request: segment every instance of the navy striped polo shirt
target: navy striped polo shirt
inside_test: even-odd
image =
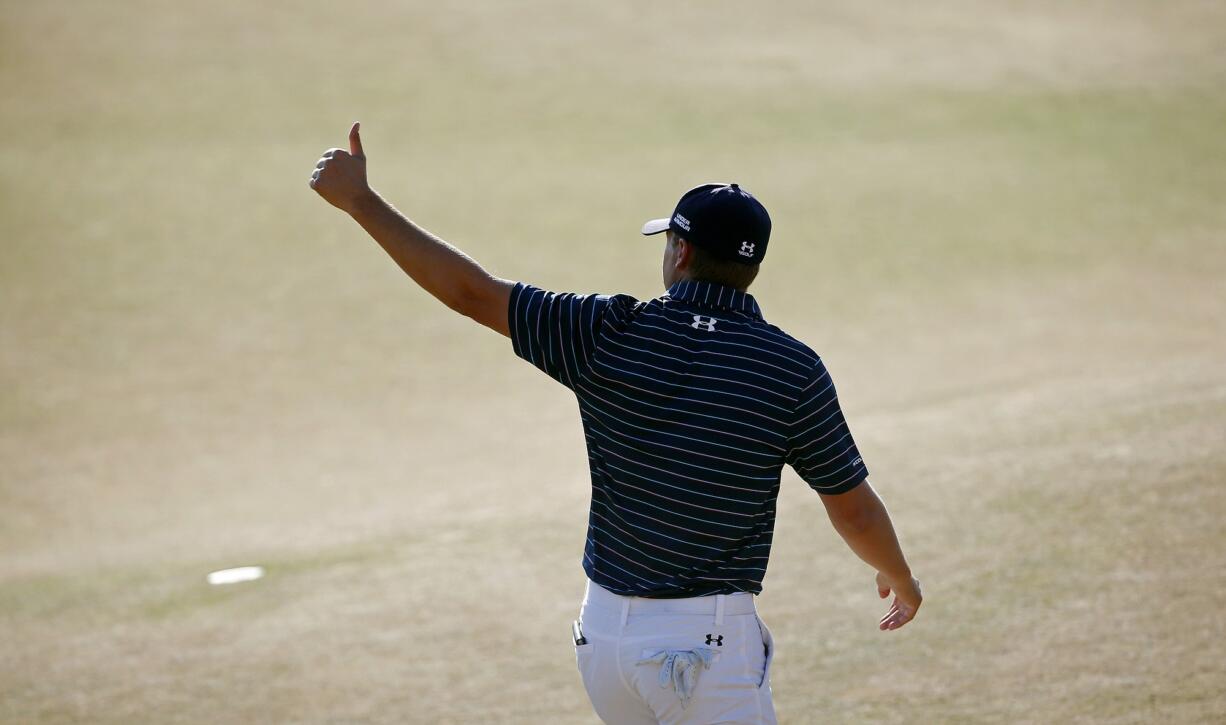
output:
[[[745,591],[760,593],[771,546],[782,467],[789,464],[813,489],[830,495],[849,491],[866,478],[867,471],[842,414],[833,383],[818,354],[766,321],[751,294],[701,281],[681,281],[660,298],[642,302],[626,295],[607,296],[549,292],[523,283],[515,285],[509,301],[509,326],[514,352],[572,390],[577,397],[588,449],[592,495],[583,566],[590,580],[617,594],[650,597],[684,597]]]

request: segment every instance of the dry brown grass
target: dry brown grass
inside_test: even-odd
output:
[[[735,177],[766,200],[777,221],[771,259],[755,289],[769,318],[821,350],[835,374],[851,422],[929,595],[920,619],[896,635],[879,634],[870,576],[829,530],[817,499],[788,472],[762,609],[781,645],[773,682],[783,722],[1219,722],[1226,717],[1223,628],[1226,402],[1221,281],[1226,269],[1226,15],[1220,3],[792,3],[767,13],[734,3],[263,4],[228,2],[170,8],[161,3],[5,2],[0,20],[0,240],[0,722],[592,722],[566,637],[582,586],[579,562],[588,493],[581,433],[567,392],[513,358],[507,344],[423,298],[352,224],[330,212],[304,185],[315,156],[361,117],[376,183],[405,209],[504,275],[555,288],[658,294],[658,249],[635,229],[694,181]],[[261,563],[269,577],[248,586],[208,588],[208,570]]]

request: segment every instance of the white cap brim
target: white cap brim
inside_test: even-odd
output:
[[[642,235],[651,235],[666,231],[670,225],[670,218],[662,218],[648,221],[642,226]]]

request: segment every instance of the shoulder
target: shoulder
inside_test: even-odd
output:
[[[776,335],[776,339],[806,361],[809,365],[821,365],[821,356],[807,344],[784,331],[776,326],[763,322],[763,327]]]
[[[526,282],[516,282],[511,291],[511,304],[523,304],[529,301],[553,304],[584,305],[583,306],[602,310],[609,307],[624,309],[631,308],[640,303],[632,296],[620,294],[613,295],[592,293],[558,292],[548,290]]]
[[[573,324],[574,328],[588,331],[584,334],[598,334],[609,326],[620,328],[634,321],[647,304],[628,294],[615,294],[554,292],[526,283],[521,282],[515,285],[510,301],[511,315],[524,324],[534,324],[547,318],[556,319],[564,326]]]
[[[796,368],[803,376],[803,380],[799,383],[794,397],[797,406],[809,399],[823,396],[834,389],[830,374],[820,354],[807,344],[774,325],[759,319],[755,321],[761,335],[769,340],[774,350],[791,358],[796,364]]]
[[[628,323],[637,317],[656,301],[641,301],[630,294],[615,294],[611,295],[597,295],[597,305],[606,320],[615,323]]]
[[[780,328],[759,318],[748,320],[748,326],[757,337],[770,349],[789,357],[801,368],[811,370],[819,370],[823,369],[820,355],[808,345]]]
[[[641,301],[633,296],[628,294],[615,294],[611,295],[597,295],[605,304],[611,308],[621,310],[638,311],[656,301]]]

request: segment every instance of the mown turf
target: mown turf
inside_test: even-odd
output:
[[[765,200],[776,222],[770,257],[754,289],[769,319],[812,344],[832,368],[850,421],[929,597],[918,620],[899,633],[880,635],[871,576],[831,532],[817,499],[789,471],[762,609],[780,645],[773,684],[782,722],[1216,722],[1226,718],[1222,638],[1226,385],[1220,281],[1226,270],[1226,15],[1217,3],[789,3],[766,10],[732,3],[213,3],[198,7],[84,2],[4,3],[0,19],[0,240],[0,722],[592,722],[566,638],[579,595],[587,487],[582,438],[568,393],[514,358],[505,341],[451,314],[415,289],[370,241],[305,187],[316,157],[361,118],[374,183],[405,210],[504,276],[562,289],[659,294],[659,242],[638,237],[641,220],[668,212],[679,192],[698,181],[734,178]],[[263,564],[267,579],[227,589],[207,586],[210,569]]]

